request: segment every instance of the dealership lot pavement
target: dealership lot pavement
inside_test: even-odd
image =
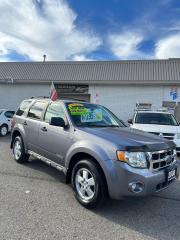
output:
[[[9,146],[10,136],[4,138],[0,138],[0,240],[22,240],[80,239],[115,239],[119,240],[152,239],[173,239],[180,240],[180,181],[178,181],[169,188],[160,194],[148,198],[119,201],[114,201],[110,200],[102,207],[93,211],[89,211],[80,206],[75,200],[70,186],[65,184],[63,175],[56,170],[47,166],[36,159],[25,165],[16,164],[13,159]]]

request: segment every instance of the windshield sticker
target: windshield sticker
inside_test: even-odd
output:
[[[85,114],[81,115],[81,122],[95,122],[102,121],[102,110],[100,109],[95,109],[97,110],[92,111],[94,110],[89,110],[87,114]]]
[[[83,105],[84,104],[76,103],[72,103],[67,106],[70,108],[79,106],[82,107]]]
[[[82,104],[82,106],[72,106],[69,108],[71,115],[82,115],[87,114],[88,110],[89,109],[85,108]]]

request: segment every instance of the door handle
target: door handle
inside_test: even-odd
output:
[[[41,129],[42,131],[47,132],[47,128],[46,127],[42,127]]]
[[[23,125],[27,126],[27,122],[25,120],[23,124]]]

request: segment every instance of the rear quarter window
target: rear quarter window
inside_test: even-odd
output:
[[[32,101],[23,101],[20,105],[16,113],[16,115],[21,116],[24,114],[24,113],[29,107]]]

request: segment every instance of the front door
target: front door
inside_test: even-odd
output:
[[[71,129],[70,128],[66,129],[59,127],[50,125],[49,123],[52,117],[59,117],[63,118],[66,123],[67,119],[65,111],[62,104],[59,102],[52,102],[48,107],[44,117],[44,121],[40,123],[39,139],[38,140],[39,150],[41,155],[53,161],[58,163],[63,166],[64,166],[64,161],[66,154],[72,143],[72,136]]]

